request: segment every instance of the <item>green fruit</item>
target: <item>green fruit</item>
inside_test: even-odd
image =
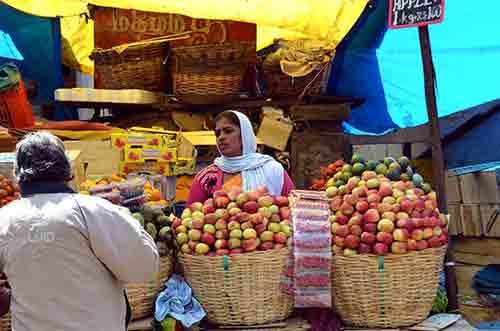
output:
[[[401,175],[401,180],[405,182],[411,181],[411,179],[412,179],[410,175],[406,173],[405,173]]]
[[[169,219],[168,217],[164,215],[159,215],[155,220],[155,224],[161,226],[163,226],[169,223]]]
[[[167,240],[172,238],[172,234],[171,229],[169,226],[163,226],[165,227],[161,228],[158,234],[158,236],[159,240],[163,241],[167,241]]]
[[[141,226],[144,227],[145,222],[143,217],[142,214],[137,212],[138,213],[133,213],[132,216],[133,217],[140,222]]]
[[[156,240],[158,232],[155,225],[152,223],[147,223],[146,226],[146,230],[148,233],[153,239],[154,240]]]
[[[141,214],[142,214],[145,221],[145,222],[149,222],[153,221],[154,217],[154,210],[151,206],[145,205],[144,205],[141,210]]]
[[[361,175],[365,170],[365,166],[361,163],[357,162],[359,163],[355,163],[352,168],[352,173],[355,175]]]
[[[342,172],[342,176],[341,179],[346,182],[352,177],[352,173],[350,172]]]
[[[373,179],[368,180],[366,184],[369,189],[377,189],[379,187],[380,183],[378,179],[377,178],[373,178]]]
[[[352,164],[359,163],[363,163],[364,161],[364,159],[358,154],[353,154],[351,162]]]
[[[423,183],[421,187],[425,194],[429,194],[432,190],[431,185],[428,183]]]
[[[395,161],[391,158],[389,157],[385,157],[383,161],[384,165],[388,167],[390,164],[394,162]]]
[[[377,166],[375,170],[377,174],[382,175],[386,175],[386,174],[388,170],[386,165],[382,163],[378,165]]]
[[[403,170],[407,170],[406,169],[410,164],[410,162],[408,158],[404,156],[403,156],[399,158],[398,161],[399,164]]]
[[[339,189],[338,193],[342,195],[345,195],[347,192],[347,187],[344,185],[343,185],[339,187]]]
[[[394,169],[398,170],[399,174],[400,173],[402,172],[402,168],[401,167],[397,162],[394,162],[389,165],[389,170]]]
[[[373,171],[375,170],[377,166],[377,162],[372,160],[370,160],[366,162],[366,170]]]
[[[422,185],[423,181],[423,180],[422,176],[418,174],[414,174],[412,179],[414,184],[416,187],[420,187]]]
[[[387,178],[388,178],[392,181],[399,181],[401,176],[399,171],[397,170],[399,169],[392,168],[394,169],[390,169],[387,174]]]
[[[338,180],[335,182],[335,186],[338,188],[346,184],[346,182],[342,180]]]
[[[165,216],[165,215],[162,209],[161,208],[157,208],[153,210],[153,219],[155,219],[161,216]]]
[[[349,172],[347,173],[352,173],[352,166],[349,164],[345,164],[342,168],[342,173]]]

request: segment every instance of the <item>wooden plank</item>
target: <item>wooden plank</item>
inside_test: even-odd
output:
[[[465,253],[457,252],[453,252],[453,257],[455,262],[478,266],[487,266],[490,264],[500,264],[500,257],[498,257],[487,255],[481,255]]]
[[[491,256],[500,257],[500,240],[496,239],[484,238],[463,238],[459,239],[457,238],[452,241],[451,247],[454,252],[473,254],[485,256]]]
[[[353,145],[369,145],[392,144],[416,143],[420,142],[421,143],[429,142],[429,126],[420,126],[416,127],[400,129],[396,132],[380,136],[364,135],[347,135],[349,142]]]
[[[350,114],[351,109],[350,105],[346,104],[312,104],[310,105],[296,105],[291,107],[290,111],[291,119],[294,121],[321,121],[325,120],[330,121],[340,121],[348,119]]]
[[[135,331],[152,330],[152,328],[151,324],[153,320],[153,317],[149,317],[151,318],[147,318],[131,322],[128,328],[128,331]]]

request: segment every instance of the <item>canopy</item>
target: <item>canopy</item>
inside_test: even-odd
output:
[[[274,0],[212,0],[208,1],[192,0],[175,1],[153,0],[95,0],[91,1],[71,0],[2,0],[13,7],[30,14],[49,17],[61,16],[61,31],[63,38],[67,43],[67,47],[63,47],[63,59],[66,64],[78,64],[81,70],[89,73],[92,69],[92,64],[88,58],[93,46],[92,22],[88,22],[79,15],[86,12],[88,3],[99,6],[141,10],[146,11],[180,14],[197,18],[216,19],[239,21],[258,24],[258,49],[267,46],[277,38],[292,39],[308,38],[323,40],[328,43],[329,47],[335,48],[348,32],[356,21],[367,4],[368,0],[290,0],[286,1]]]
[[[0,58],[2,58],[14,60],[21,60],[25,59],[23,57],[14,44],[11,37],[6,33],[1,30],[0,31]]]

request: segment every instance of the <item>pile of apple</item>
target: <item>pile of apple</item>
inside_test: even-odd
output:
[[[333,185],[327,188],[326,193],[331,200],[330,207],[332,212],[331,221],[331,228],[333,243],[332,249],[334,253],[349,256],[360,254],[366,254],[385,255],[389,253],[400,254],[443,246],[448,243],[447,220],[445,215],[439,213],[437,206],[436,193],[432,191],[428,193],[413,181],[392,181],[385,176],[374,171],[364,171],[361,175],[348,178],[346,184],[339,187]]]
[[[194,203],[183,211],[181,219],[176,219],[173,223],[173,227],[176,234],[176,240],[182,252],[188,254],[216,256],[230,255],[258,251],[263,251],[285,247],[291,244],[292,228],[290,224],[290,211],[288,198],[282,196],[274,197],[270,196],[266,188],[262,187],[250,192],[244,192],[238,187],[233,187],[229,192],[219,191],[215,192],[213,197],[203,203]]]

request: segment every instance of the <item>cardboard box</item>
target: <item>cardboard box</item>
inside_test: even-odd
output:
[[[460,235],[463,233],[462,225],[461,210],[461,205],[459,204],[451,203],[448,205],[448,209],[450,217],[450,221],[448,229],[449,233],[449,235],[453,236]]]
[[[167,162],[154,162],[134,163],[120,162],[119,167],[119,171],[126,174],[133,173],[141,173],[155,175],[171,176],[175,176],[175,163]]]
[[[69,159],[73,174],[74,177],[70,184],[74,190],[79,190],[80,185],[85,179],[85,173],[84,166],[82,161],[81,152],[78,150],[67,150],[66,153]],[[14,173],[15,153],[0,153],[0,174],[1,174],[14,181]]]
[[[177,162],[177,148],[130,148],[126,147],[123,151],[123,161],[129,163],[142,163],[151,161],[164,162]]]
[[[294,127],[292,122],[287,120],[283,118],[279,119],[268,116],[264,116],[258,131],[257,137],[262,140],[263,144],[267,146],[275,149],[281,151],[285,151],[289,139]]]
[[[81,154],[81,159],[83,164],[85,176],[109,176],[119,172],[118,168],[120,160],[120,151],[116,149],[112,148],[110,140],[105,141],[97,140],[83,140],[81,141],[65,141],[64,143],[67,150],[73,149],[76,150],[80,150]]]
[[[448,173],[445,179],[445,186],[446,196],[448,204],[458,203],[462,203],[462,198],[460,189],[460,185],[459,176],[449,173]]]
[[[484,233],[482,225],[480,208],[480,204],[462,204],[460,207],[460,214],[462,229],[462,233],[464,236],[479,237],[483,235]]]

